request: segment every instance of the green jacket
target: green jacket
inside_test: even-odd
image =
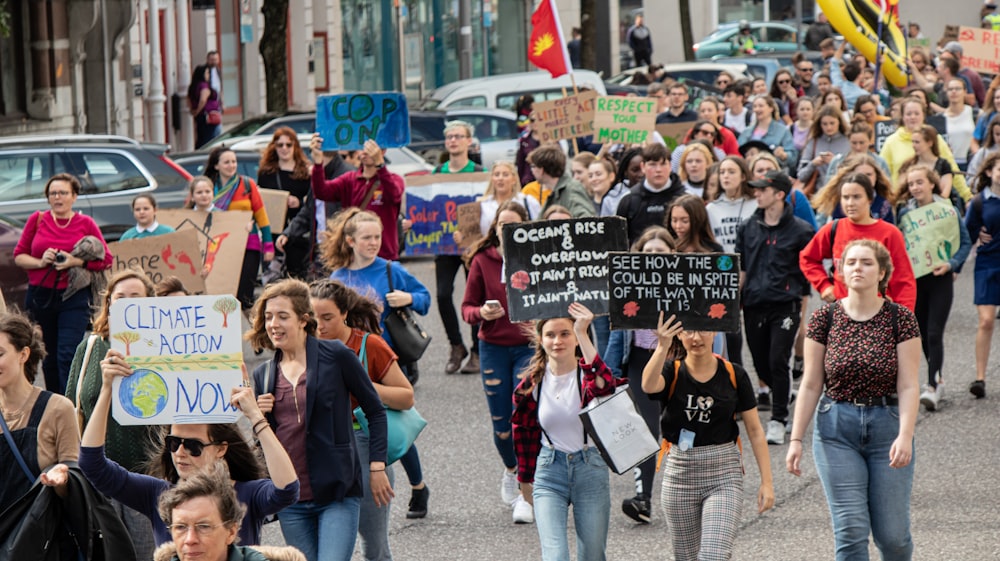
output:
[[[573,218],[592,217],[596,216],[595,204],[583,186],[569,175],[564,173],[555,186],[552,193],[548,198],[542,210],[543,215],[546,210],[555,205],[565,206],[569,211]]]

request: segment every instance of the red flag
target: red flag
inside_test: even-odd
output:
[[[532,29],[528,47],[528,60],[541,69],[548,70],[553,78],[569,73],[572,68],[566,48],[558,15],[554,5],[554,0],[542,0],[531,19]]]

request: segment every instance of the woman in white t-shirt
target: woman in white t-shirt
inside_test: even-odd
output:
[[[956,163],[963,172],[967,169],[972,146],[974,141],[973,136],[976,125],[973,108],[965,103],[966,89],[965,82],[958,78],[952,78],[945,86],[948,103],[942,114],[946,119],[947,140],[955,159]]]

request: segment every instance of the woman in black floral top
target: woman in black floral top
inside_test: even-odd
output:
[[[818,403],[813,441],[814,460],[831,510],[837,560],[868,559],[868,537],[871,532],[884,561],[910,560],[913,552],[909,512],[913,473],[913,437],[919,402],[918,372],[921,348],[918,325],[911,310],[881,298],[892,272],[892,259],[884,246],[872,240],[855,240],[846,245],[841,262],[849,295],[816,311],[809,322],[805,352],[805,370],[799,393],[786,465],[789,473],[801,475],[802,439]]]

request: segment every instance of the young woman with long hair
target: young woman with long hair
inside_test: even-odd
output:
[[[990,120],[985,128],[985,135],[981,143],[981,147],[972,158],[969,164],[967,171],[970,178],[970,187],[976,190],[977,192],[983,190],[975,182],[978,177],[983,163],[988,156],[999,151],[1000,151],[1000,115]]]
[[[602,212],[603,200],[617,182],[614,163],[609,158],[598,158],[588,168],[587,186],[595,205],[595,213],[599,216],[605,216]]]
[[[777,104],[771,96],[763,95],[753,100],[752,110],[757,122],[754,127],[748,127],[739,137],[740,146],[752,140],[758,140],[772,147],[771,150],[783,168],[792,166],[798,161],[799,153],[795,146],[790,132],[780,118]]]
[[[933,126],[925,124],[914,131],[911,138],[911,142],[914,150],[914,156],[900,166],[900,174],[904,175],[913,166],[919,164],[931,168],[939,176],[938,188],[942,197],[951,198],[954,171],[950,163],[940,156],[938,145],[938,132]],[[905,189],[897,192],[902,193]]]
[[[712,232],[705,206],[703,201],[695,195],[685,194],[677,198],[669,205],[666,215],[667,229],[677,241],[677,252],[720,252],[724,250],[716,240]]]
[[[972,153],[980,148],[973,137],[976,126],[973,107],[966,104],[966,88],[965,81],[958,76],[949,80],[945,85],[948,103],[941,114],[945,117],[949,143],[960,171],[965,171]]]
[[[688,144],[684,149],[679,162],[678,174],[687,193],[702,198],[704,191],[704,185],[707,178],[708,167],[716,161],[712,152],[706,145],[699,141]],[[705,127],[712,126],[706,123]]]
[[[716,176],[720,189],[720,195],[706,206],[706,210],[711,228],[716,241],[720,243],[725,251],[732,252],[735,246],[737,229],[742,221],[750,217],[757,210],[757,203],[752,190],[749,185],[750,171],[742,157],[728,156],[720,162]]]
[[[978,313],[978,323],[975,348],[976,364],[976,377],[968,389],[977,398],[983,398],[985,394],[985,378],[990,352],[997,308],[1000,303],[1000,203],[1000,153],[994,153],[986,158],[978,175],[976,184],[979,191],[969,206],[965,219],[966,226],[977,248],[974,277],[975,281],[974,303]]]
[[[619,161],[615,176],[618,181],[605,196],[602,201],[600,216],[612,216],[616,215],[619,203],[629,192],[632,187],[642,184],[644,180],[642,148],[637,147],[627,150]]]
[[[531,339],[523,330],[523,324],[512,323],[509,318],[506,292],[503,280],[502,229],[505,224],[528,222],[527,210],[515,201],[507,201],[500,206],[486,235],[468,254],[469,274],[461,307],[463,319],[467,322],[481,324],[478,337],[482,383],[492,423],[493,443],[504,465],[500,487],[500,495],[503,502],[513,508],[514,523],[530,523],[533,518],[530,502],[524,500],[518,490],[516,471],[518,464],[511,432],[512,398],[518,376],[527,366],[532,354]]]
[[[779,171],[783,168],[777,158],[772,154],[768,152],[761,152],[749,159],[748,164],[752,180],[759,180],[764,179],[768,171]],[[807,196],[800,191],[792,189],[786,198],[786,202],[791,205],[796,216],[804,220],[811,225],[814,229],[818,227],[815,216]]]
[[[779,105],[780,115],[776,115],[776,118],[780,117],[786,125],[792,124],[797,119],[796,108],[796,103],[800,97],[804,97],[804,91],[795,84],[794,78],[789,70],[782,68],[774,76],[770,87],[769,94]]]
[[[285,220],[284,224],[276,224],[274,228],[281,233],[304,206],[311,189],[311,174],[310,163],[302,149],[295,131],[288,127],[280,127],[274,133],[270,142],[263,151],[258,169],[257,182],[259,187],[284,191],[288,193]],[[284,253],[284,265],[289,276],[302,279],[308,271],[311,239],[279,237],[276,241],[276,249]]]
[[[797,99],[795,104],[797,119],[789,125],[789,131],[792,135],[794,145],[801,155],[807,141],[814,119],[815,113],[817,109],[815,99],[804,96]]]
[[[830,169],[830,165],[835,156],[845,154],[850,151],[850,144],[847,135],[846,123],[839,111],[828,105],[824,105],[817,112],[813,123],[809,131],[807,143],[801,154],[801,159],[799,163],[797,178],[803,184],[807,183],[814,174],[818,174],[814,182],[814,190],[824,185]]]
[[[863,173],[874,186],[874,195],[870,209],[871,217],[895,224],[894,207],[896,196],[888,177],[873,154],[853,154],[844,159],[823,188],[818,191],[812,200],[813,206],[817,212],[834,219],[844,218],[845,215],[840,205],[840,189],[847,177],[855,173]]]

